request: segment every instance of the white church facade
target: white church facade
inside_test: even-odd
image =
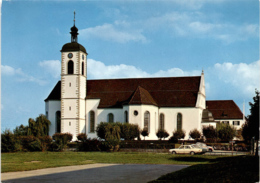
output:
[[[97,138],[95,130],[97,126],[100,122],[116,122],[137,124],[142,129],[146,128],[149,132],[148,140],[154,140],[158,139],[156,135],[158,129],[163,128],[171,135],[174,130],[183,129],[186,133],[185,139],[189,139],[189,132],[194,129],[201,131],[203,125],[211,125],[216,126],[216,122],[221,122],[228,123],[239,129],[245,121],[242,112],[233,100],[217,101],[206,101],[204,74],[203,71],[200,76],[184,77],[139,78],[127,79],[114,79],[92,80],[87,80],[87,51],[82,45],[78,43],[78,30],[75,25],[71,29],[71,42],[64,45],[61,50],[61,78],[45,100],[46,117],[51,121],[49,135],[59,132],[64,133],[68,132],[72,134],[75,141],[78,133],[86,133],[89,138]]]

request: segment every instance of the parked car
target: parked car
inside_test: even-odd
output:
[[[208,148],[204,148],[199,146],[200,145],[195,144],[191,144],[191,146],[195,148],[199,148],[202,149],[203,154],[204,153],[208,152]]]
[[[194,147],[191,145],[182,145],[178,148],[172,149],[169,150],[170,153],[175,154],[192,154],[190,155],[198,154],[202,154],[203,152],[204,151],[200,148]]]
[[[197,142],[196,145],[202,148],[204,148],[208,150],[206,151],[213,152],[214,150],[215,149],[211,146],[207,146],[205,143]]]

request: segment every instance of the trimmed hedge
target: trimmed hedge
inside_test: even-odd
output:
[[[87,136],[86,133],[81,133],[77,135],[78,142],[79,141],[85,142],[87,140]]]
[[[9,152],[26,151],[24,152],[31,151],[44,151],[48,150],[51,144],[52,140],[50,136],[39,137],[31,136],[33,135],[27,136],[17,136],[12,133],[9,131],[10,132],[5,132],[2,134],[1,135],[1,152]]]
[[[20,140],[23,148],[23,151],[41,151],[41,141],[37,138],[35,136],[29,135],[31,136],[20,136]]]
[[[73,136],[71,135],[73,134],[67,133],[55,133],[52,137],[54,141],[51,145],[51,150],[54,151],[62,151],[67,147],[67,143],[71,141]]]
[[[96,139],[87,139],[86,141],[82,142],[78,142],[78,151],[108,151],[110,149],[109,144],[108,144],[104,141],[100,141]]]

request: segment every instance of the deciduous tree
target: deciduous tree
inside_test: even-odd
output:
[[[194,129],[190,131],[189,136],[195,140],[197,140],[201,138],[201,132],[196,129]]]

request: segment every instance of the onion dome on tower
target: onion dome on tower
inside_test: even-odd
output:
[[[79,33],[78,34],[78,29],[75,25],[75,10],[74,13],[74,24],[72,28],[71,26],[71,33],[70,31],[71,37],[71,42],[64,45],[63,46],[61,50],[61,52],[77,51],[81,51],[87,54],[86,49],[82,45],[78,43],[78,37],[77,37]]]

